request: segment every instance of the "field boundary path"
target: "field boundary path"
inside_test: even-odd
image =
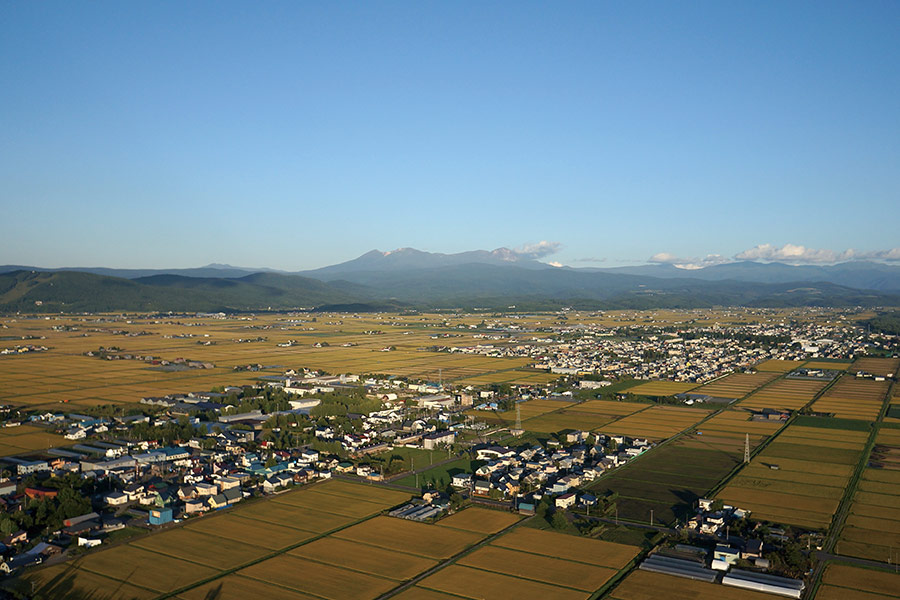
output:
[[[378,597],[374,600],[383,600],[392,597],[409,588],[414,586],[419,582],[436,572],[454,563],[459,559],[481,548],[506,533],[510,530],[523,524],[534,517],[527,517],[527,518],[516,522],[495,533],[490,535],[481,541],[449,558],[428,570],[401,584]]]

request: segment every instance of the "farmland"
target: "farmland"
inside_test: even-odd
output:
[[[22,425],[17,427],[0,429],[0,456],[5,456],[43,450],[61,445],[68,442],[64,437],[50,433],[40,428],[26,425]]]
[[[30,572],[27,578],[35,583],[37,598],[54,598],[62,585],[82,592],[95,591],[102,594],[122,594],[118,597],[155,597],[220,575],[246,564],[266,559],[240,571],[240,575],[279,585],[278,575],[289,564],[306,559],[280,554],[285,549],[296,546],[329,531],[352,524],[357,518],[345,514],[359,511],[352,509],[367,492],[367,488],[353,484],[334,481],[301,488],[273,499],[239,504],[230,512],[193,519],[184,527],[165,530],[105,551],[96,552],[69,562]],[[384,509],[408,498],[407,494],[380,489],[382,499],[368,503]],[[350,585],[363,589],[389,589],[392,585],[376,585],[360,572]],[[248,582],[241,580],[227,582],[227,587],[237,589]],[[159,578],[158,569],[169,574]],[[298,502],[308,496],[314,500]],[[307,508],[313,504],[323,510]]]
[[[900,368],[900,358],[884,358],[862,357],[853,362],[849,369],[852,373],[861,372],[870,373],[877,376],[890,376],[897,373]]]
[[[827,565],[815,598],[819,600],[868,600],[900,598],[900,575],[891,572],[860,568],[847,565],[833,563]]]
[[[804,365],[804,361],[771,359],[756,365],[757,371],[781,373],[787,373],[803,365]]]
[[[860,419],[871,421],[876,420],[881,413],[886,394],[890,386],[889,381],[876,381],[868,379],[858,379],[845,376],[840,379],[817,400],[812,405],[812,410],[819,413],[830,414],[837,418]]]
[[[695,424],[709,415],[709,411],[700,409],[668,406],[652,406],[646,410],[622,418],[608,425],[598,427],[597,431],[604,434],[623,435],[635,437],[642,437],[654,440],[660,440],[670,437]]]
[[[475,507],[472,507],[440,520],[437,525],[486,535],[496,533],[518,522],[521,518],[516,515],[499,511]]]
[[[715,598],[721,600],[772,600],[773,596],[770,594],[740,589],[732,587],[699,581],[695,581],[647,571],[635,570],[605,597],[611,600],[654,600],[660,598],[675,600],[692,600],[700,598]]]
[[[652,396],[667,396],[685,392],[695,388],[697,384],[668,381],[650,381],[630,388],[626,391],[635,395]]]
[[[814,399],[828,383],[823,381],[792,379],[780,379],[753,393],[736,404],[742,408],[758,411],[766,409],[789,411],[795,411],[801,409]]]
[[[839,554],[888,562],[897,561],[893,555],[900,546],[900,429],[890,429],[882,428],[876,436],[875,444],[854,495],[849,514],[840,533],[836,549]]]
[[[695,389],[693,393],[703,394],[714,397],[734,399],[741,398],[772,381],[778,377],[778,373],[759,372],[754,374],[735,373]]]
[[[493,540],[490,544],[464,556],[451,565],[426,578],[416,585],[423,591],[408,596],[429,598],[421,592],[430,591],[477,599],[487,597],[586,599],[633,559],[639,553],[637,547],[571,536],[528,528],[519,527]]]
[[[702,497],[740,462],[739,453],[696,448],[673,442],[661,447],[620,468],[591,485],[589,489],[599,494],[619,493],[618,518],[643,522],[672,523],[678,518],[683,518],[691,511],[697,500]]]
[[[448,380],[490,375],[494,382],[544,383],[557,377],[547,373],[518,371],[527,364],[526,360],[423,351],[432,344],[434,318],[430,316],[403,318],[383,316],[322,315],[317,319],[301,319],[280,315],[228,318],[192,318],[188,321],[166,321],[155,318],[134,317],[127,320],[75,317],[44,319],[15,318],[5,320],[9,336],[43,336],[49,351],[4,358],[0,379],[0,400],[15,398],[16,403],[49,408],[63,402],[75,406],[134,403],[144,396],[208,389],[220,385],[238,385],[252,382],[258,374],[233,371],[233,367],[248,364],[300,366],[335,372],[382,373],[438,380],[439,375]],[[131,355],[155,356],[169,361],[183,357],[216,365],[206,369],[161,370],[142,360],[104,360],[83,355],[100,347],[119,347]],[[265,341],[243,342],[237,340],[254,339],[261,334]],[[296,346],[277,347],[294,339]],[[328,342],[326,347],[314,347],[315,342]]]
[[[827,529],[838,506],[868,438],[868,432],[795,425],[789,425],[773,441],[732,479],[717,497],[753,512],[753,517],[777,523],[795,525],[811,528]]]

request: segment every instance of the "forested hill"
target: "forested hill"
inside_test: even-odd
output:
[[[512,305],[525,310],[553,309],[565,306],[593,309],[691,308],[717,306],[787,307],[792,306],[839,306],[900,307],[900,297],[889,293],[856,289],[829,283],[758,283],[655,278],[644,276],[478,264],[353,275],[354,283],[342,280],[326,281],[288,274],[256,273],[237,278],[188,277],[179,275],[158,275],[129,279],[71,271],[18,271],[0,274],[0,312],[63,312],[164,311],[192,312],[299,309],[321,307],[351,307],[355,310],[385,310],[404,307],[431,308],[506,308]]]

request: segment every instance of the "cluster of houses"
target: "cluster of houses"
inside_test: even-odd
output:
[[[505,333],[493,336],[506,342],[498,345],[481,343],[469,346],[449,347],[445,351],[494,357],[528,358],[534,361],[532,367],[561,375],[606,374],[637,379],[666,379],[702,383],[769,359],[795,359],[845,356],[864,353],[867,342],[859,329],[839,322],[835,324],[805,323],[718,325],[671,331],[662,327],[648,326],[639,337],[624,328],[597,325],[557,323],[527,331],[518,325],[497,322],[489,325]],[[754,344],[746,341],[754,337],[785,340],[779,344]],[[486,334],[474,334],[474,338],[485,339]],[[543,334],[525,337],[526,333]]]
[[[486,446],[475,448],[476,458],[486,462],[472,474],[458,474],[450,481],[453,487],[469,490],[474,497],[516,499],[520,511],[526,513],[534,510],[534,503],[546,496],[553,497],[556,508],[566,509],[582,506],[588,507],[597,503],[598,499],[592,495],[576,490],[610,470],[620,466],[649,450],[654,445],[644,439],[634,439],[623,436],[596,435],[579,431],[571,431],[564,436],[565,446],[561,441],[547,440],[546,446],[536,445],[519,448],[503,446]]]
[[[4,348],[0,349],[0,355],[21,354],[39,352],[44,352],[48,350],[48,347],[41,345],[32,345],[18,345],[11,348]]]

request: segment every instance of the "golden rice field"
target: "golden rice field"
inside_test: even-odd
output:
[[[695,600],[703,598],[715,598],[719,600],[772,600],[773,596],[770,594],[741,589],[723,585],[698,581],[657,573],[639,570],[634,570],[605,597],[614,600],[655,600],[663,598],[667,600]]]
[[[373,546],[435,559],[447,559],[481,540],[483,536],[476,533],[388,517],[379,516],[335,533],[334,537]]]
[[[710,411],[702,409],[673,406],[661,406],[655,405],[643,411],[622,418],[607,425],[596,428],[599,433],[610,435],[621,435],[658,440],[670,437],[694,425],[709,415]]]
[[[452,565],[438,571],[416,584],[419,589],[399,598],[440,599],[445,594],[474,600],[483,598],[574,599],[587,599],[634,558],[640,550],[636,547],[523,527],[519,527],[493,540],[490,544],[460,558]]]
[[[62,436],[53,434],[39,427],[24,425],[14,427],[6,427],[0,428],[0,456],[7,456],[49,449],[69,442]]]
[[[521,518],[513,513],[477,507],[470,507],[440,520],[436,525],[463,530],[485,535],[494,534],[518,522]]]
[[[240,570],[239,574],[245,577],[266,583],[284,587],[305,594],[330,600],[371,600],[387,592],[397,586],[397,581],[326,564],[287,554],[283,554]]]
[[[588,412],[612,417],[629,415],[646,409],[651,405],[646,403],[618,401],[602,400],[589,400],[578,404],[572,409],[581,412]]]
[[[803,527],[825,529],[829,526],[868,438],[867,432],[789,425],[759,454],[733,478],[717,496],[729,503],[752,511],[752,518]]]
[[[541,399],[535,399],[517,403],[518,410],[523,421],[570,407],[575,406],[574,402],[561,400]],[[476,410],[469,410],[464,414],[473,416],[479,420],[491,423],[499,423],[514,424],[516,419],[516,409],[513,410],[496,412]]]
[[[456,564],[481,570],[552,585],[562,589],[570,589],[590,593],[600,588],[617,573],[616,569],[601,567],[571,560],[565,560],[488,545],[456,561]]]
[[[723,378],[704,385],[694,390],[693,393],[700,393],[715,397],[736,399],[741,398],[779,377],[778,373],[759,372],[754,374],[740,373],[734,373]]]
[[[61,403],[86,406],[137,402],[143,396],[207,390],[214,386],[253,383],[257,373],[232,371],[233,366],[253,364],[283,368],[310,367],[336,373],[382,373],[445,381],[489,375],[492,380],[542,384],[557,377],[548,373],[516,370],[527,365],[529,360],[431,352],[424,349],[437,343],[431,336],[441,331],[433,326],[443,321],[437,316],[399,317],[395,315],[371,315],[357,318],[350,315],[322,315],[298,319],[285,315],[260,315],[252,317],[191,318],[181,323],[146,317],[119,319],[89,317],[17,318],[4,320],[10,336],[45,336],[40,342],[51,349],[47,352],[3,357],[0,372],[0,401],[51,408]],[[124,353],[157,356],[168,361],[183,358],[216,364],[216,368],[163,372],[140,360],[102,360],[82,355],[102,347],[119,346]],[[461,331],[461,337],[445,339],[459,345],[472,344],[471,336]],[[78,331],[53,331],[54,326],[78,327]],[[238,344],[237,339],[252,339],[261,336],[267,340]],[[298,345],[281,348],[276,344],[295,340]],[[137,336],[118,335],[114,331],[149,334]],[[328,342],[328,347],[314,348],[315,342]],[[365,334],[374,330],[383,332],[377,336]],[[393,346],[389,353],[380,350]]]
[[[837,418],[857,419],[873,421],[880,415],[885,402],[885,397],[890,386],[890,382],[844,376],[840,379],[817,400],[812,405],[812,411],[830,414]]]
[[[524,527],[519,527],[492,541],[491,545],[525,553],[578,562],[618,570],[626,566],[641,551],[638,547]]]
[[[845,371],[851,365],[851,361],[822,361],[812,360],[805,363],[803,366],[808,369],[833,370],[838,371]]]
[[[569,588],[565,588],[536,581],[528,580],[513,576],[454,564],[440,570],[419,582],[417,586],[425,589],[449,594],[453,596],[476,600],[488,598],[515,598],[519,600],[585,600],[590,597],[590,593]]]
[[[744,446],[746,437],[749,433],[751,451],[782,427],[783,423],[779,421],[752,421],[750,412],[742,410],[724,410],[706,421],[697,428],[696,434],[680,439],[681,445],[703,449],[718,450],[723,450],[727,452],[741,452]]]
[[[766,409],[793,411],[801,409],[814,399],[828,383],[823,381],[795,379],[781,379],[750,395],[736,404],[742,408],[759,411]]]
[[[635,395],[656,396],[668,396],[686,392],[697,387],[699,384],[669,381],[649,381],[627,389],[627,392]]]
[[[229,577],[220,583],[233,596],[261,581],[279,586],[287,583],[277,574],[285,574],[286,564],[301,568],[307,559],[283,554],[284,550],[292,548],[330,531],[352,525],[358,518],[338,514],[351,512],[343,507],[357,504],[369,492],[368,487],[345,482],[327,481],[294,490],[278,496],[276,500],[293,499],[307,495],[327,495],[336,512],[315,510],[296,503],[269,500],[247,501],[226,512],[190,518],[185,526],[163,530],[106,550],[97,551],[64,563],[26,573],[25,579],[35,584],[37,598],[56,598],[64,588],[86,595],[90,593],[116,598],[148,598],[177,591],[211,579],[215,580],[237,568],[241,578]],[[358,597],[369,598],[368,589],[380,594],[396,585],[386,579],[371,577],[362,572],[342,569],[333,573],[347,580],[349,593],[359,593]],[[328,582],[320,579],[329,568],[325,559],[314,564],[315,577],[303,577],[302,587],[286,585],[297,593],[312,593],[340,600],[340,589],[333,590]],[[378,502],[383,510],[409,498],[408,494],[382,489],[383,496]],[[408,560],[427,569],[434,562],[414,556]],[[195,590],[184,590],[185,598],[197,597]],[[266,591],[269,586],[259,585],[258,591]],[[241,567],[255,562],[250,568]],[[297,597],[286,593],[285,598]],[[215,589],[214,585],[201,589]]]
[[[755,365],[755,368],[759,371],[767,372],[784,373],[790,372],[804,364],[804,361],[771,359]]]
[[[535,417],[522,422],[523,429],[540,433],[552,433],[568,429],[590,431],[609,424],[615,418],[588,412],[582,412],[574,409],[555,412]]]
[[[268,600],[308,600],[312,597],[306,594],[283,587],[266,583],[240,575],[228,575],[200,586],[194,587],[176,596],[180,600],[209,600],[213,598],[217,600],[245,600],[249,598],[264,598]]]
[[[892,374],[896,374],[900,365],[900,358],[872,358],[864,357],[854,361],[849,370],[854,373],[862,371],[879,376],[887,376]]]
[[[849,514],[841,531],[836,550],[839,554],[885,562],[898,560],[894,556],[895,552],[900,553],[900,429],[881,429],[876,437],[876,443],[854,494]]]
[[[900,598],[900,577],[897,573],[886,570],[877,570],[835,563],[827,565],[822,577],[821,583],[815,596],[816,600],[868,600]]]
[[[291,550],[288,554],[324,564],[398,581],[404,581],[439,564],[437,560],[398,551],[369,546],[363,546],[357,543],[329,536],[308,543]]]

